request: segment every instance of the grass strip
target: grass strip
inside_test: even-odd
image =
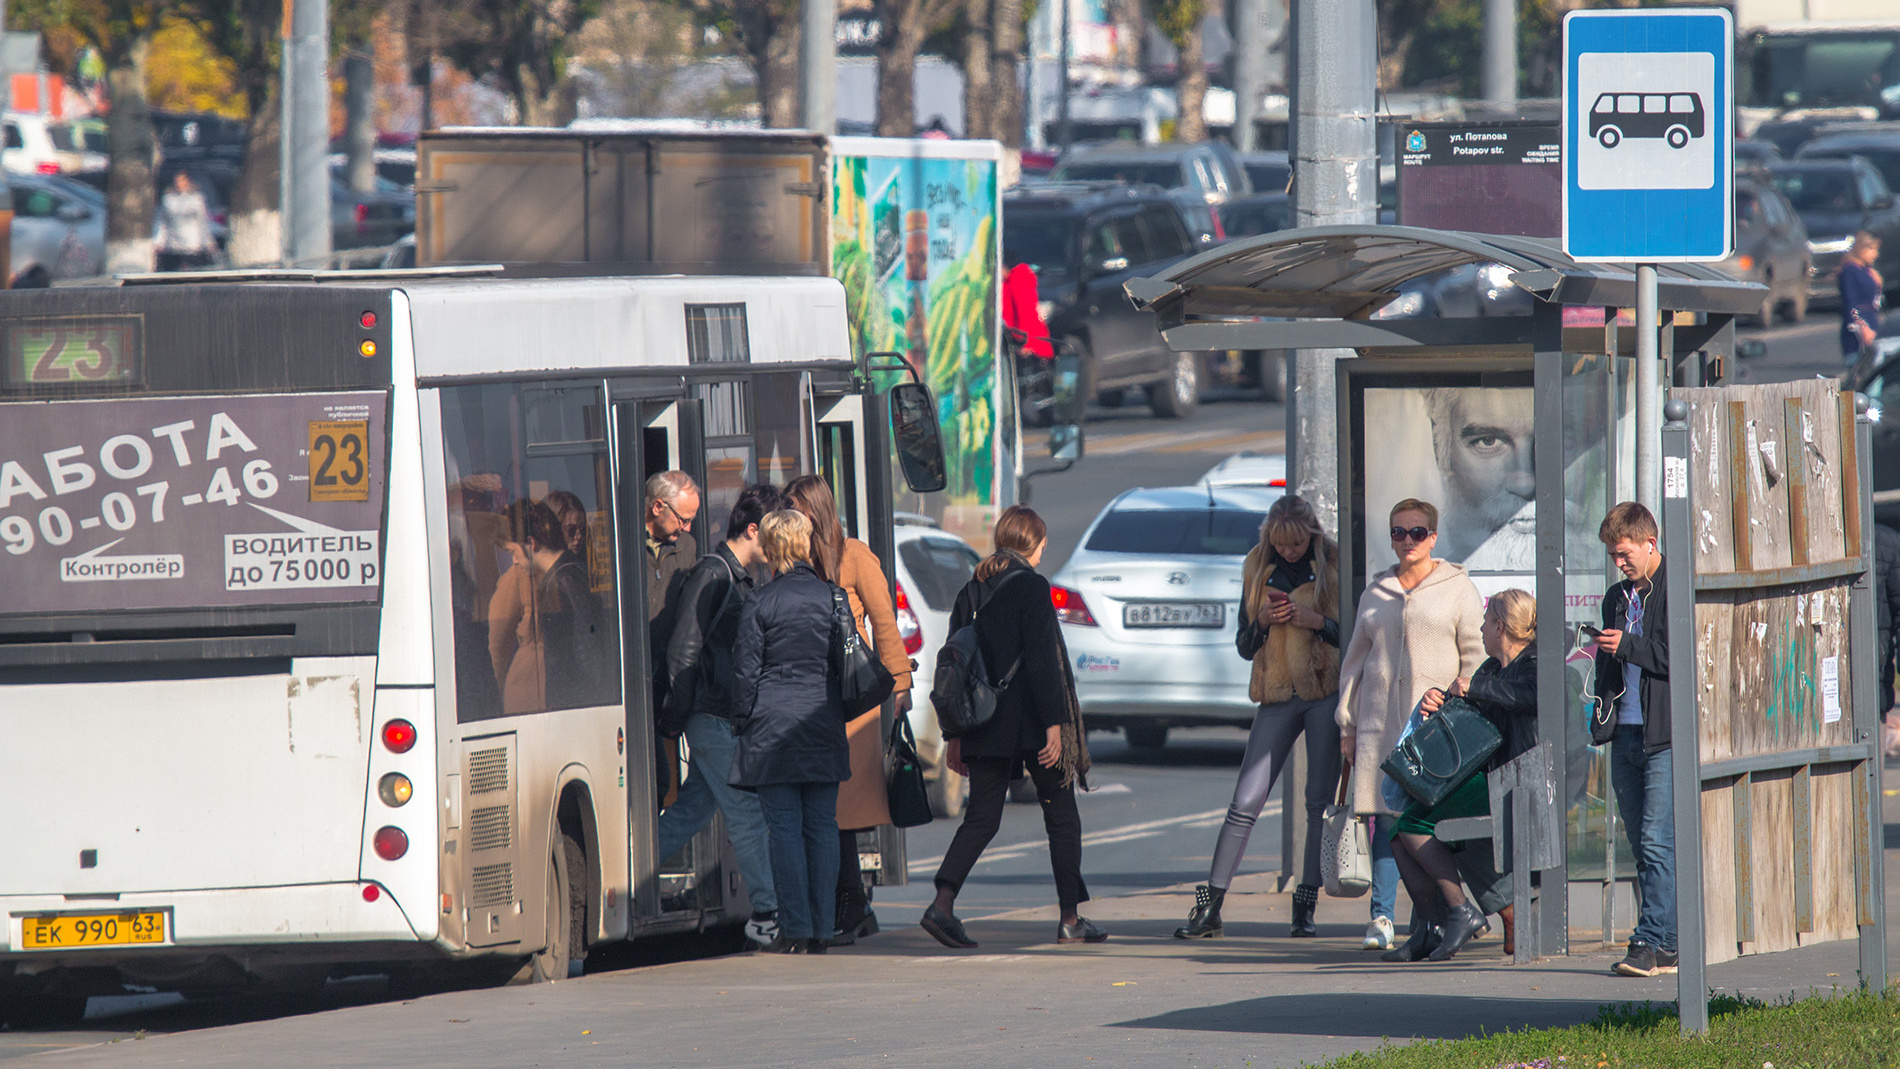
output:
[[[1508,1032],[1456,1040],[1431,1040],[1399,1045],[1388,1042],[1376,1050],[1325,1061],[1324,1069],[1644,1069],[1900,1069],[1900,993],[1891,987],[1880,993],[1857,989],[1770,1002],[1712,994],[1709,1032],[1703,1036],[1682,1036],[1674,1003],[1631,1003],[1601,1006],[1596,1021],[1572,1027]]]

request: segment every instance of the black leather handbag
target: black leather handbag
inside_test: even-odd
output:
[[[895,718],[887,746],[888,763],[887,800],[893,824],[901,828],[910,828],[930,823],[933,819],[924,772],[924,763],[917,751],[913,732],[907,715],[900,713]],[[945,776],[954,774],[946,768],[940,773]]]
[[[1474,707],[1462,698],[1450,698],[1432,715],[1407,734],[1381,764],[1381,769],[1427,809],[1434,807],[1481,768],[1502,743],[1499,731]]]
[[[832,589],[833,614],[832,657],[839,674],[841,691],[847,719],[853,719],[881,705],[894,692],[894,676],[864,643],[858,630],[844,590],[834,585]]]

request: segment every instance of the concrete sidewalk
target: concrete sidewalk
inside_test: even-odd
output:
[[[1388,966],[1360,948],[1365,901],[1322,900],[1319,940],[1285,939],[1290,898],[1266,892],[1264,875],[1237,881],[1226,910],[1228,938],[1184,943],[1170,937],[1192,903],[1190,888],[1090,902],[1085,911],[1113,934],[1098,946],[1055,946],[1055,908],[1021,911],[969,924],[980,950],[945,951],[915,926],[917,907],[879,906],[885,933],[822,957],[734,956],[606,973],[552,985],[454,993],[116,1043],[41,1056],[55,1066],[275,1066],[404,1067],[625,1066],[725,1067],[1055,1065],[1234,1067],[1300,1066],[1395,1041],[1587,1022],[1603,1003],[1675,999],[1676,978],[1634,979],[1609,975],[1617,951],[1586,952],[1520,967],[1504,964],[1495,932],[1444,965]],[[1717,988],[1768,999],[1856,983],[1856,946],[1839,943],[1717,965],[1710,976]],[[1900,892],[1900,850],[1887,850],[1888,885]],[[1900,911],[1889,905],[1890,935],[1900,931]]]

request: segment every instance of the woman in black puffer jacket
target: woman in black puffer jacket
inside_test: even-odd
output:
[[[838,676],[832,663],[833,589],[811,566],[811,522],[797,511],[781,510],[767,514],[760,524],[761,547],[778,577],[745,602],[736,641],[731,723],[737,743],[730,780],[734,786],[756,789],[767,828],[773,878],[779,909],[779,936],[764,949],[777,953],[823,953],[833,930],[839,861],[836,809],[839,784],[850,775],[846,721]]]
[[[1478,896],[1493,898],[1505,923],[1507,946],[1513,941],[1511,907],[1495,892],[1506,880],[1488,873],[1491,864],[1465,865],[1455,853],[1460,848],[1434,838],[1438,821],[1489,814],[1488,775],[1537,745],[1536,601],[1525,591],[1510,588],[1492,596],[1486,608],[1481,631],[1488,658],[1469,678],[1456,680],[1447,691],[1427,690],[1419,705],[1424,716],[1434,715],[1449,697],[1463,697],[1500,732],[1501,743],[1484,768],[1457,787],[1431,810],[1415,802],[1398,817],[1393,836],[1394,855],[1409,893],[1424,918],[1406,943],[1383,956],[1388,961],[1447,960],[1487,927],[1483,909],[1469,901],[1460,884],[1461,872]]]

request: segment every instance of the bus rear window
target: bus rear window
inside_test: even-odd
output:
[[[65,614],[140,609],[222,608],[377,601],[381,585],[381,539],[386,463],[385,392],[339,393],[0,403],[0,558],[8,561],[0,612]]]

